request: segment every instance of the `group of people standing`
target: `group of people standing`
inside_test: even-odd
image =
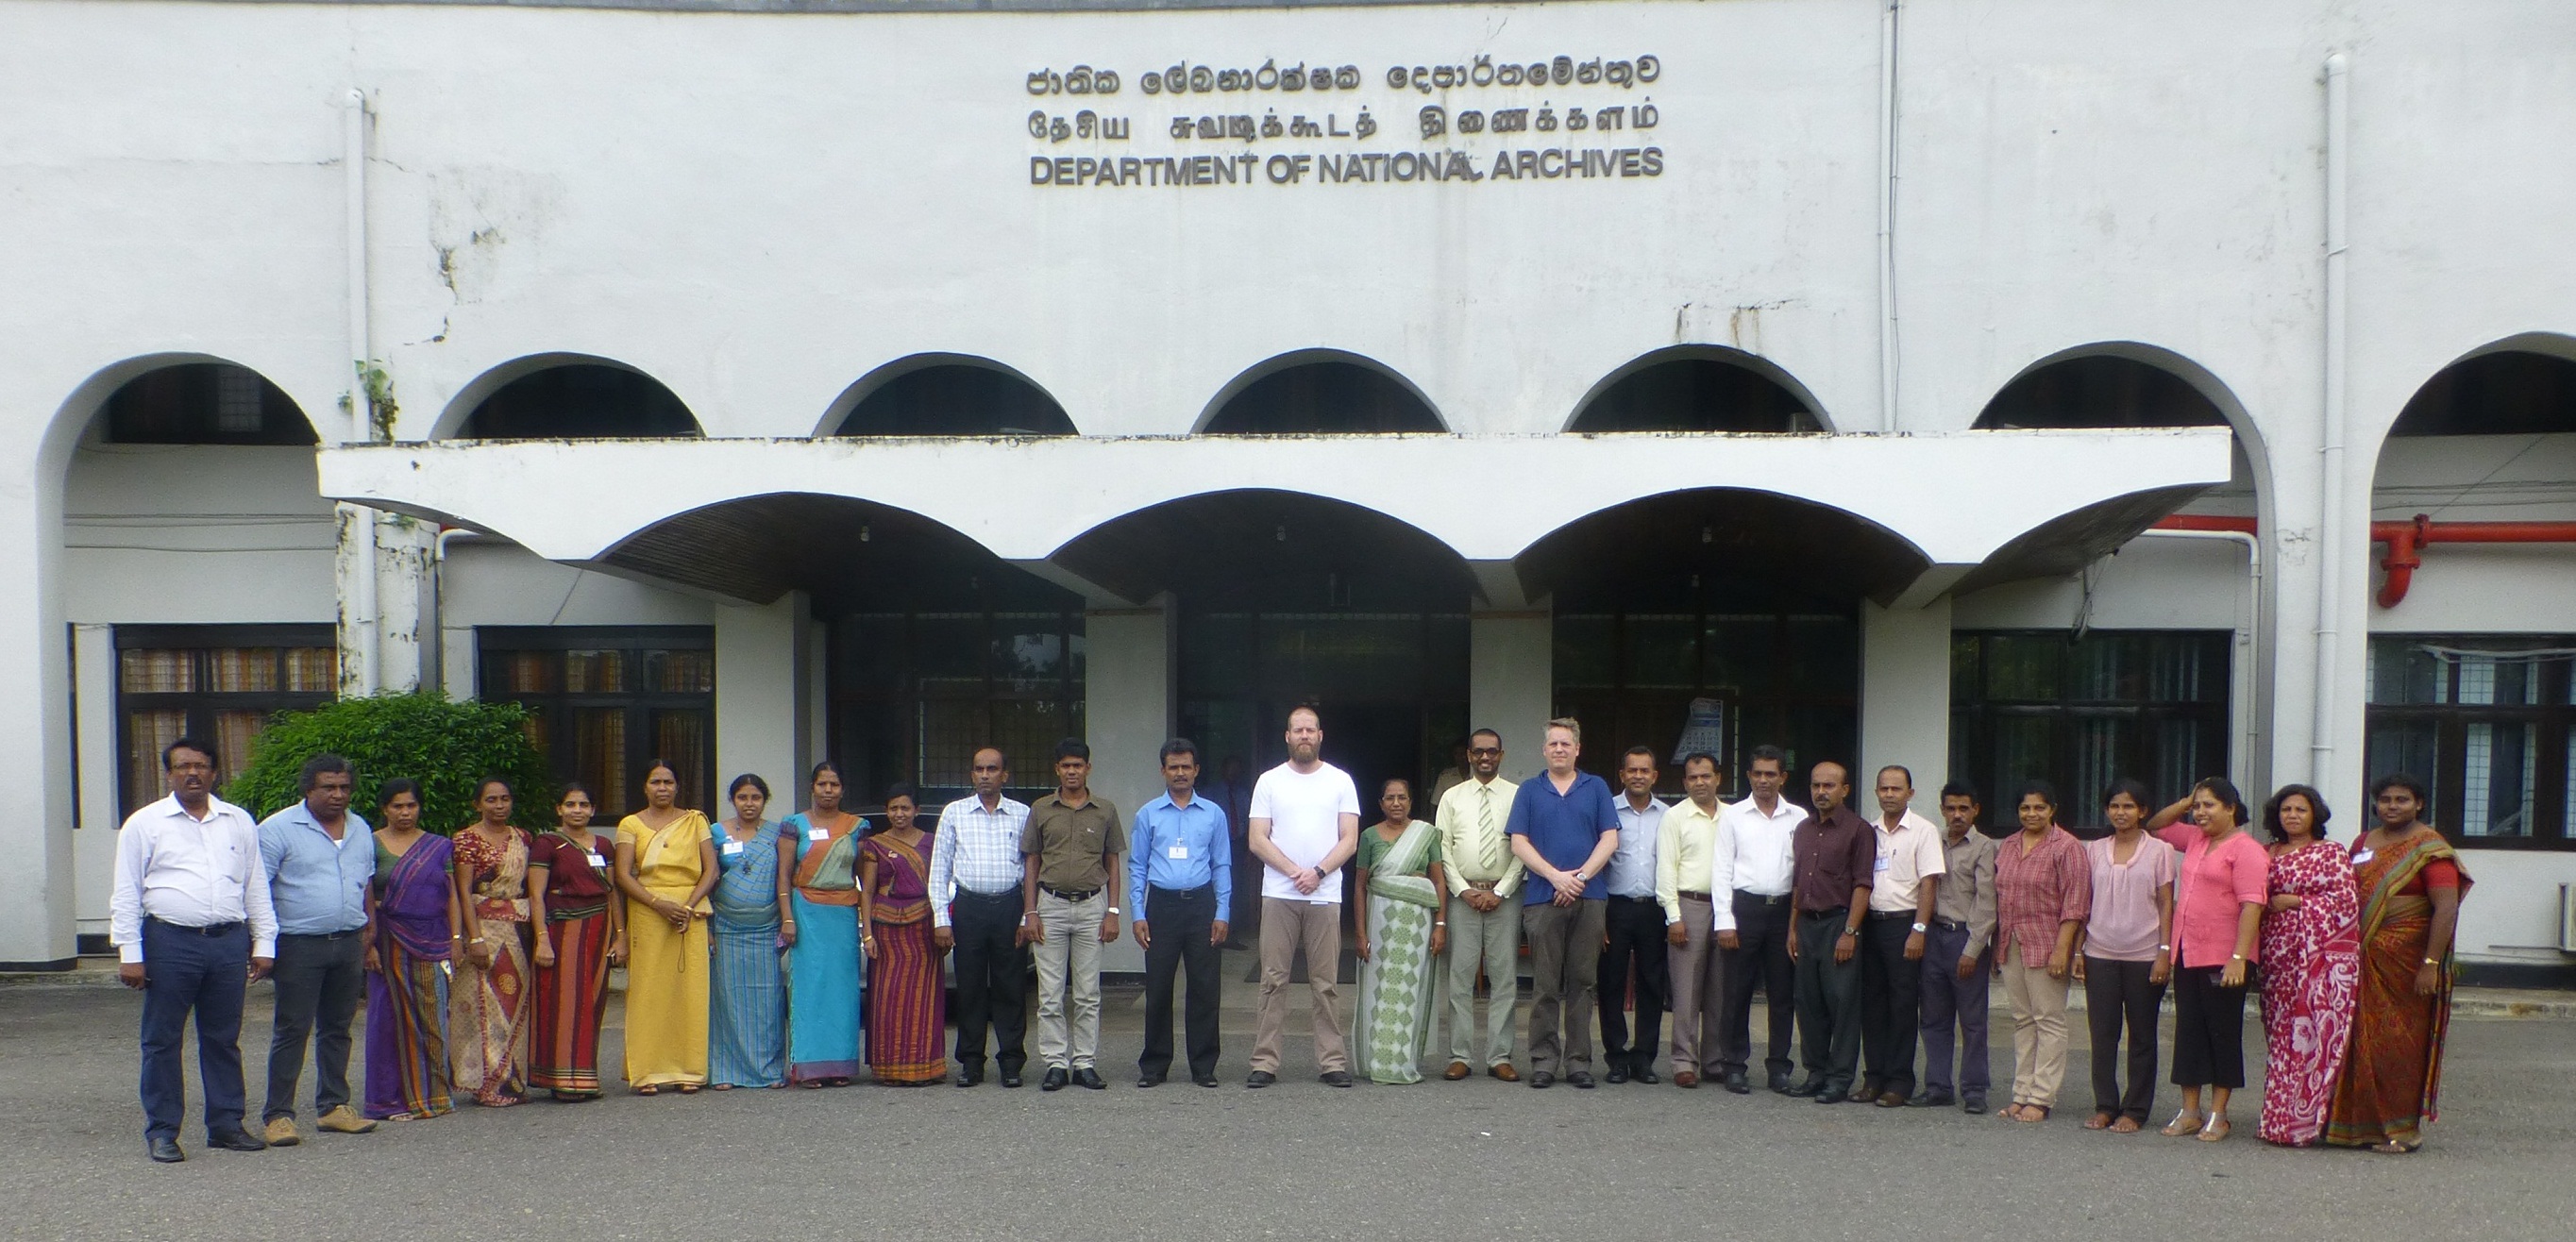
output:
[[[1795,1098],[1986,1110],[1988,979],[2003,979],[2015,1028],[2008,1119],[2046,1121],[2064,1078],[2068,994],[2085,985],[2097,1103],[2087,1128],[2136,1133],[2152,1110],[2159,1002],[2176,992],[2173,1074],[2183,1106],[2162,1133],[2222,1139],[2243,1071],[2243,1000],[2258,990],[2269,1048],[2261,1137],[2411,1152],[2435,1113],[2458,902],[2470,884],[2411,777],[2383,777],[2371,790],[2378,823],[2348,848],[2328,841],[2323,797],[2292,785],[2266,803],[2258,844],[2241,798],[2222,778],[2151,814],[2143,786],[2117,781],[2103,807],[2109,835],[2078,842],[2045,782],[2020,790],[2013,836],[1985,836],[1979,791],[1956,780],[1941,790],[1939,826],[1913,811],[1912,774],[1893,765],[1876,773],[1877,819],[1857,815],[1843,764],[1811,764],[1806,807],[1785,799],[1786,753],[1754,747],[1743,802],[1719,802],[1723,765],[1706,752],[1684,758],[1681,802],[1661,803],[1655,752],[1631,747],[1617,769],[1621,791],[1579,769],[1580,723],[1549,721],[1539,776],[1503,780],[1501,735],[1482,729],[1424,821],[1410,780],[1384,781],[1368,829],[1351,776],[1321,759],[1322,717],[1302,706],[1287,718],[1287,760],[1255,783],[1241,840],[1260,865],[1260,996],[1248,1087],[1277,1082],[1293,971],[1304,955],[1316,1065],[1325,1084],[1421,1082],[1445,983],[1450,1034],[1443,1078],[1522,1081],[1513,1059],[1518,951],[1526,939],[1534,990],[1525,1054],[1530,1086],[1592,1088],[1596,1013],[1606,1082],[1652,1082],[1664,1012],[1673,1085],[1751,1092],[1751,999],[1768,997],[1767,1087]],[[308,1040],[316,1053],[316,1124],[348,1134],[451,1112],[455,1092],[501,1108],[540,1088],[560,1100],[595,1100],[610,966],[627,968],[624,1080],[636,1094],[851,1083],[864,1062],[880,1083],[949,1082],[941,959],[955,953],[955,1086],[1023,1083],[1027,970],[1035,957],[1042,1090],[1106,1088],[1098,1071],[1101,947],[1129,929],[1146,953],[1146,1023],[1137,1085],[1160,1086],[1174,1069],[1174,984],[1187,977],[1181,1058],[1198,1086],[1217,1086],[1219,953],[1232,936],[1234,837],[1225,808],[1197,793],[1198,748],[1175,738],[1159,754],[1165,791],[1129,819],[1089,789],[1090,751],[1069,739],[1053,753],[1055,790],[1027,805],[1007,797],[1008,758],[990,746],[972,756],[972,796],[948,803],[926,833],[910,785],[886,790],[882,826],[845,811],[842,773],[827,761],[809,773],[809,809],[771,822],[766,782],[738,776],[722,823],[678,805],[675,769],[649,766],[644,809],[597,835],[589,790],[567,787],[544,834],[514,828],[515,791],[495,777],[476,789],[477,820],[444,837],[423,830],[416,782],[384,781],[378,829],[350,810],[351,765],[329,754],[304,765],[301,800],[260,824],[212,795],[213,749],[185,738],[163,754],[171,795],[129,818],[119,843],[112,923],[125,983],[144,990],[143,1093],[151,1158],[179,1161],[180,1032],[197,1016],[208,1142],[238,1151],[299,1142],[294,1101]],[[275,974],[278,994],[263,1133],[247,1131],[237,1036],[245,981]],[[1337,992],[1347,866],[1360,979],[1354,1022],[1345,1027]],[[351,1108],[346,1066],[360,986],[367,993],[364,1113]]]

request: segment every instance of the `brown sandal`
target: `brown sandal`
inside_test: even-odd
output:
[[[675,1087],[679,1094],[686,1095],[695,1095],[700,1089],[699,1085],[691,1083],[683,1083]]]
[[[638,1096],[650,1097],[659,1095],[659,1087],[648,1084],[634,1088],[633,1093]]]
[[[2020,1113],[2012,1119],[2026,1123],[2038,1123],[2046,1121],[2050,1117],[2051,1110],[2049,1106],[2035,1105],[2023,1105]]]

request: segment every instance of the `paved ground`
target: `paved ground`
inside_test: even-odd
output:
[[[1483,1080],[1336,1091],[1311,1081],[1303,1040],[1292,1041],[1289,1081],[1259,1094],[1242,1089],[1251,989],[1229,986],[1223,1089],[1132,1086],[1140,1005],[1113,993],[1103,1047],[1109,1092],[928,1088],[709,1094],[481,1111],[254,1155],[204,1151],[192,1116],[186,1165],[160,1168],[143,1160],[134,1092],[137,998],[101,988],[0,988],[0,1131],[13,1139],[0,1181],[0,1237],[19,1238],[715,1237],[1030,1238],[1742,1237],[1848,1239],[2193,1235],[2403,1238],[2566,1238],[2576,1204],[2576,1023],[2553,1019],[2468,1019],[2456,1024],[2443,1123],[2418,1157],[2271,1149],[2251,1140],[2252,1100],[2237,1108],[2241,1136],[2222,1145],[2081,1131],[2088,1096],[2080,1032],[2064,1112],[2041,1127],[1925,1110],[1891,1111],[1638,1085],[1543,1092]],[[255,988],[246,1032],[255,1107],[266,1040],[265,989]]]

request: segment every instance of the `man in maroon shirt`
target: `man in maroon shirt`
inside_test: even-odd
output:
[[[1850,790],[1847,768],[1831,761],[1812,765],[1809,784],[1815,814],[1797,827],[1793,840],[1792,903],[1797,915],[1788,947],[1794,964],[1794,993],[1805,1077],[1790,1093],[1826,1105],[1845,1101],[1857,1074],[1861,1040],[1857,948],[1873,877],[1876,850],[1871,827],[1846,805]]]

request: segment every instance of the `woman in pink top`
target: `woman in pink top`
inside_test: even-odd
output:
[[[2124,778],[2113,782],[2104,810],[2114,834],[2084,844],[2094,890],[2090,917],[2079,937],[2074,974],[2085,986],[2096,1106],[2085,1128],[2124,1134],[2137,1133],[2151,1114],[2155,1085],[2158,1013],[2170,974],[2171,918],[2178,854],[2145,831],[2149,794],[2140,782]],[[2124,1094],[2119,1081],[2121,1033],[2127,1028],[2129,1081]]]
[[[2182,1089],[2182,1109],[2161,1131],[2168,1136],[2195,1134],[2203,1141],[2219,1141],[2231,1133],[2226,1111],[2232,1091],[2244,1085],[2243,1054],[2244,1003],[2258,949],[2259,925],[2268,897],[2269,860],[2264,848],[2241,828],[2248,813],[2235,787],[2222,777],[2199,781],[2186,805],[2197,827],[2176,824],[2158,829],[2158,837],[2184,851],[2173,914],[2177,1020],[2172,1081]],[[2159,824],[2171,824],[2186,804],[2179,803],[2156,816]],[[2201,1110],[2204,1086],[2214,1089],[2208,1112]]]

